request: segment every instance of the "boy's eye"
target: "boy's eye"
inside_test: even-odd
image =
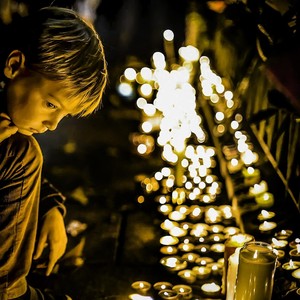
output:
[[[50,102],[47,102],[47,107],[52,108],[50,109],[54,109],[57,107],[55,105]]]

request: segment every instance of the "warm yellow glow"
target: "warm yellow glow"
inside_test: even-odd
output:
[[[172,30],[168,29],[163,32],[163,36],[166,41],[173,41],[174,37],[174,34]]]
[[[163,53],[159,52],[155,52],[152,57],[152,61],[153,65],[156,69],[165,69],[166,65],[165,57]]]
[[[140,71],[140,73],[142,77],[145,81],[151,81],[152,79],[152,75],[153,77],[152,71],[151,69],[147,67],[143,67]]]
[[[178,52],[181,57],[185,60],[188,61],[198,61],[200,56],[199,50],[196,47],[189,45],[188,46],[179,48]]]
[[[120,94],[121,95],[127,97],[131,96],[133,93],[133,87],[128,83],[124,82],[119,84],[117,89]]]
[[[130,81],[134,81],[136,78],[136,74],[137,74],[135,70],[136,69],[131,68],[131,67],[127,68],[126,68],[124,72],[124,75],[126,79]]]

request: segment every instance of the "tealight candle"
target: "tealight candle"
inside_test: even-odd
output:
[[[208,262],[207,267],[211,269],[212,276],[213,275],[220,275],[222,272],[222,267],[224,267],[220,264],[216,262],[211,262],[213,263],[209,263]]]
[[[213,207],[210,207],[206,210],[205,215],[205,222],[208,224],[212,224],[221,222],[222,218],[222,216],[221,211]]]
[[[237,227],[231,226],[226,227],[224,228],[223,233],[224,233],[226,238],[230,238],[228,237],[238,234],[240,231],[241,230]]]
[[[162,205],[161,205],[158,207],[158,211],[164,215],[166,215],[166,216],[170,214],[172,212],[173,208],[174,207],[170,204],[164,204]]]
[[[224,235],[219,233],[220,234],[211,234],[209,237],[209,241],[214,242],[221,242],[225,240],[226,239]]]
[[[254,186],[249,188],[249,195],[252,196],[257,196],[265,192],[267,192],[268,188],[267,182],[264,180],[257,184],[254,184]]]
[[[292,275],[292,277],[298,280],[300,280],[300,268],[299,268],[295,270],[294,270],[291,275]]]
[[[209,278],[210,275],[212,271],[210,267],[204,266],[196,266],[191,269],[195,272],[197,278],[201,279],[205,279]]]
[[[172,237],[174,236],[166,235],[168,236],[164,236],[160,238],[160,244],[168,246],[170,246],[178,244],[179,240],[177,237]]]
[[[133,289],[140,293],[144,293],[143,294],[147,293],[150,289],[152,285],[149,282],[145,281],[135,281],[137,282],[133,282],[131,286]]]
[[[189,269],[184,269],[186,270],[182,270],[178,272],[178,276],[182,278],[182,279],[188,283],[192,284],[193,283],[196,281],[196,275],[194,271]]]
[[[268,192],[265,192],[261,194],[256,196],[255,199],[255,200],[258,205],[262,207],[269,208],[273,206],[274,204],[274,198],[273,194]]]
[[[182,243],[178,245],[178,249],[183,252],[190,252],[194,250],[195,246],[194,244],[190,243]]]
[[[196,253],[186,253],[182,255],[182,258],[188,262],[192,263],[196,261],[196,259],[200,257],[200,255]]]
[[[220,293],[221,287],[217,284],[214,282],[210,282],[212,283],[206,283],[201,286],[201,289],[204,295],[209,296],[216,296]]]
[[[184,299],[190,299],[192,296],[192,288],[190,286],[181,284],[177,284],[179,285],[174,285],[172,289],[172,290],[176,291],[179,296]]]
[[[177,211],[173,211],[169,213],[168,217],[170,220],[177,221],[181,221],[185,219],[186,217],[186,215],[181,213],[182,212]]]
[[[270,211],[265,210],[261,210],[261,212],[258,216],[257,219],[260,221],[265,221],[273,218],[274,216],[275,218],[275,213]]]
[[[171,271],[178,271],[183,269],[186,268],[187,264],[187,262],[180,257],[176,256],[168,256],[170,257],[165,257],[161,258],[160,263]]]
[[[182,237],[186,235],[187,234],[187,230],[184,229],[180,227],[174,227],[170,229],[169,232],[170,235],[176,237]]]
[[[207,264],[212,263],[214,261],[213,258],[209,257],[201,257],[197,259],[196,259],[195,263],[200,266],[207,266]]]
[[[171,246],[164,246],[160,248],[160,252],[165,255],[173,255],[177,253],[178,252],[177,247]]]
[[[277,227],[277,224],[274,222],[264,221],[263,223],[259,225],[259,230],[264,233],[267,233],[271,231]]]
[[[161,223],[160,227],[164,230],[168,231],[173,228],[176,227],[180,226],[178,225],[180,224],[174,221],[172,221],[168,219],[167,219],[162,223]]]
[[[245,184],[254,184],[258,182],[259,182],[260,178],[260,170],[254,168],[250,166],[246,168],[243,168],[242,173],[243,177],[244,175],[244,180]]]
[[[225,250],[225,245],[222,243],[218,243],[211,245],[210,251],[211,250],[212,252],[219,253],[223,253]]]
[[[195,251],[200,252],[200,254],[205,254],[209,252],[210,250],[210,245],[206,244],[198,244],[200,245],[196,245],[194,248]]]
[[[222,225],[212,225],[210,229],[212,233],[219,233],[223,232],[224,228],[224,226]]]
[[[293,261],[291,258],[290,261],[285,263],[282,265],[282,269],[288,271],[292,271],[297,269],[300,268],[300,262],[296,261]]]
[[[138,294],[132,294],[128,296],[130,298],[128,299],[135,300],[153,300],[153,298],[149,296],[145,296]]]
[[[158,291],[163,290],[170,289],[168,290],[172,289],[173,285],[169,282],[168,282],[162,281],[164,282],[156,282],[153,286],[154,289]]]
[[[288,241],[286,240],[277,240],[276,238],[272,238],[272,241],[271,246],[275,249],[282,249],[286,247],[288,243]]]
[[[178,293],[176,291],[172,290],[165,289],[160,291],[159,290],[158,294],[161,299],[170,300],[177,300],[178,298]]]
[[[289,251],[289,256],[290,254],[291,259],[295,261],[295,260],[298,261],[300,260],[300,244],[298,244],[297,247]]]
[[[296,239],[290,242],[289,245],[291,248],[297,248],[297,245],[300,244],[300,238],[296,238]]]
[[[291,230],[282,230],[276,233],[275,234],[275,238],[282,240],[280,239],[282,239],[286,240],[290,238],[289,237],[293,234],[293,231]]]

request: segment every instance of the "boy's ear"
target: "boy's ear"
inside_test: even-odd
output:
[[[4,70],[4,74],[8,79],[12,79],[22,71],[25,69],[25,57],[23,53],[21,51],[17,50],[13,50],[9,55],[6,61],[6,62]]]

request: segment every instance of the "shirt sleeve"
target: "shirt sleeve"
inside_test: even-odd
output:
[[[66,208],[64,204],[66,197],[51,183],[45,178],[43,178],[42,181],[41,188],[40,205],[40,209],[39,216],[42,217],[51,209],[54,207],[58,208],[64,217],[66,214]]]

